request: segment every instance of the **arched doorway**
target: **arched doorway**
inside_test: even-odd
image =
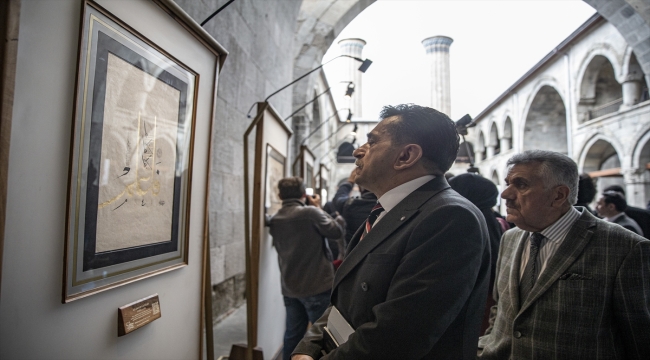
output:
[[[505,121],[503,134],[501,140],[501,151],[505,151],[509,150],[513,148],[513,138],[512,121],[510,117],[508,116]]]
[[[623,176],[621,172],[621,161],[617,152],[610,142],[600,139],[592,144],[587,151],[584,161],[583,168],[583,172],[588,173],[592,178],[596,180],[597,195],[594,201],[598,201],[599,196],[607,186],[616,185],[622,186],[625,190],[625,184]]]
[[[555,88],[548,85],[543,85],[539,90],[535,96],[531,104],[527,114],[524,128],[523,143],[523,150],[532,150],[536,149],[557,151],[566,154],[568,153],[566,121],[566,108],[562,98]]]
[[[578,105],[578,118],[581,123],[587,121],[618,111],[619,107],[623,103],[622,94],[622,88],[616,79],[614,69],[610,61],[605,56],[597,55],[592,58],[583,75],[580,87],[580,99]]]
[[[492,123],[490,131],[489,143],[488,146],[493,148],[492,152],[494,152],[490,155],[498,155],[501,151],[497,128],[496,123]]]

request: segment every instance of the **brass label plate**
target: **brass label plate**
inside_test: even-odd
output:
[[[118,336],[122,336],[134,331],[144,326],[161,317],[161,309],[158,294],[154,294],[145,298],[137,300],[129,304],[123,306],[118,309]]]

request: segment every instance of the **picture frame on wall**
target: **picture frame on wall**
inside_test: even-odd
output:
[[[278,151],[269,144],[267,144],[266,149],[267,150],[266,157],[265,182],[265,210],[267,215],[274,215],[282,206],[282,201],[279,197],[278,182],[285,177],[285,170],[286,158]]]
[[[70,164],[66,227],[64,278],[62,301],[65,303],[138,280],[188,265],[189,206],[196,103],[199,75],[94,2],[84,1],[79,50]]]

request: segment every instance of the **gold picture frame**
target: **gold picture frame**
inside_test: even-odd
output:
[[[88,0],[83,3],[82,22],[80,37],[70,163],[62,302],[65,303],[138,280],[185,266],[188,262],[189,205],[196,104],[199,75],[94,2]]]

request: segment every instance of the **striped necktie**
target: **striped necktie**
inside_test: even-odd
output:
[[[378,201],[377,204],[372,208],[371,212],[366,221],[364,225],[364,229],[363,233],[360,238],[360,242],[366,236],[371,229],[374,223],[377,219],[380,214],[380,213],[384,211],[384,209]]]
[[[544,237],[542,234],[535,232],[529,237],[530,245],[529,258],[524,270],[520,283],[520,304],[523,304],[528,296],[534,285],[539,274],[539,269],[537,269],[537,258],[539,251],[541,242]]]

